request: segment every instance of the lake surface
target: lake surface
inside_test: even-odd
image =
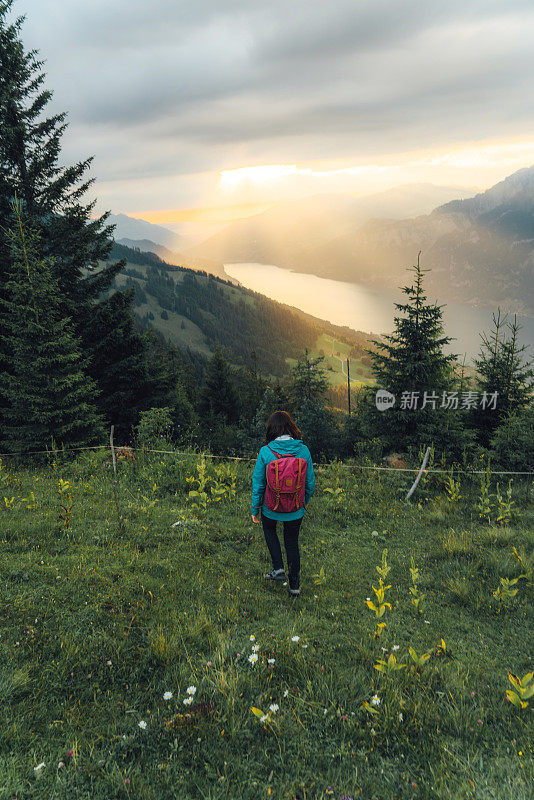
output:
[[[388,334],[394,330],[394,317],[398,312],[394,305],[395,301],[405,303],[408,298],[398,289],[385,289],[321,278],[314,275],[289,271],[274,265],[253,263],[231,263],[223,265],[227,274],[236,279],[244,286],[279,302],[294,306],[305,312],[338,325],[373,334]],[[492,310],[478,309],[449,302],[442,309],[445,336],[456,337],[444,350],[448,353],[459,353],[461,362],[464,352],[466,355],[466,363],[470,363],[480,350],[480,332],[490,333],[492,324]],[[531,345],[530,356],[534,358],[534,318],[517,316],[517,321],[522,327],[519,333],[520,343]],[[443,305],[445,301],[428,296],[428,301]],[[406,282],[411,277],[407,273]]]

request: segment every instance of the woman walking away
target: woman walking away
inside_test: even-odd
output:
[[[298,542],[299,530],[309,501],[315,489],[315,478],[312,460],[309,449],[303,442],[301,433],[289,414],[283,411],[276,411],[269,417],[266,430],[266,445],[260,449],[252,477],[252,521],[260,524],[260,512],[264,535],[274,568],[264,576],[269,580],[285,581],[286,577],[280,544],[276,530],[277,521],[283,522],[285,548],[288,567],[290,595],[300,595],[300,555]]]

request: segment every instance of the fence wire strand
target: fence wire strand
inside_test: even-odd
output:
[[[193,456],[231,461],[251,461],[256,459],[255,455],[236,457],[238,456],[222,456],[206,453],[201,453],[192,451],[164,450],[145,448],[137,448],[129,446],[116,446],[114,450],[118,451],[126,449],[131,452],[144,452],[160,454],[179,455],[192,457]],[[323,464],[318,462],[315,466],[316,469],[322,469],[334,466],[346,469],[353,469],[389,471],[397,473],[402,472],[416,473],[420,468],[402,468],[374,465],[346,464],[339,462],[328,462]],[[7,453],[0,453],[0,457],[24,456],[42,454],[54,455],[73,452],[105,449],[111,451],[110,444],[71,448],[64,450],[55,450],[22,451]],[[534,471],[497,471],[491,470],[491,475],[526,475],[534,477]],[[485,474],[485,470],[454,470],[454,474],[475,475]],[[449,474],[450,470],[426,468],[423,473]]]

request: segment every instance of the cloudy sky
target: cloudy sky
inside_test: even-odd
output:
[[[36,47],[46,62],[47,84],[54,92],[53,108],[69,112],[69,129],[64,140],[64,160],[74,161],[93,154],[99,207],[167,223],[191,218],[195,209],[233,204],[252,209],[263,202],[315,192],[343,191],[358,195],[414,180],[484,189],[518,169],[534,163],[533,72],[534,4],[529,0],[277,0],[55,0],[16,0],[14,12],[27,15],[22,34],[26,47]]]

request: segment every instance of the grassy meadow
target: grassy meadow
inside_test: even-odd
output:
[[[271,568],[261,530],[249,518],[251,463],[201,461],[198,455],[138,454],[134,461],[119,461],[116,484],[106,451],[88,451],[77,458],[28,468],[4,462],[0,471],[1,663],[0,800],[88,800],[193,798],[395,800],[416,798],[526,800],[532,797],[532,696],[521,709],[507,699],[506,690],[516,693],[507,673],[522,677],[533,669],[532,581],[534,514],[531,479],[514,479],[511,507],[498,525],[493,478],[485,518],[476,507],[480,477],[462,476],[455,494],[430,472],[410,503],[403,500],[413,475],[331,465],[317,468],[317,489],[301,530],[302,596],[289,599],[286,586],[266,584],[261,575]]]

